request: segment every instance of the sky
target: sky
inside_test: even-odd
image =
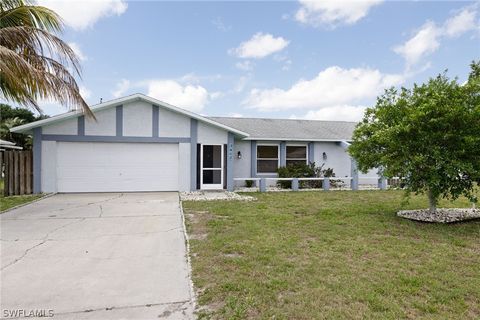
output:
[[[40,4],[53,9],[64,18],[66,27],[62,37],[80,57],[82,66],[81,93],[90,105],[135,93],[143,93],[163,101],[205,115],[216,116],[291,118],[354,121],[360,120],[366,107],[374,106],[377,97],[387,87],[410,87],[448,69],[448,75],[464,82],[468,75],[470,61],[480,58],[480,2],[440,1],[326,1],[238,2],[203,1],[185,2],[105,0],[101,1],[64,1],[36,0]],[[66,112],[65,107],[44,101],[41,105],[45,113],[51,115]]]

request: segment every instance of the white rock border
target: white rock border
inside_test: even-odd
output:
[[[183,201],[206,201],[225,200],[230,201],[234,200],[241,201],[253,201],[258,200],[254,197],[250,196],[241,195],[235,192],[223,191],[195,191],[191,192],[180,192],[180,199]]]
[[[444,223],[450,223],[463,221],[475,219],[480,219],[480,209],[466,208],[438,208],[436,213],[431,213],[428,209],[410,210],[404,210],[397,212],[397,216],[408,219],[412,220],[425,222]]]

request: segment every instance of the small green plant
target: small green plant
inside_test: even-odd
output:
[[[289,165],[284,167],[280,167],[277,169],[278,177],[281,178],[289,178],[324,177],[335,177],[335,173],[334,173],[332,168],[323,169],[324,164],[316,168],[315,162],[312,162],[308,164],[301,164]],[[324,182],[320,180],[314,180],[308,181],[300,181],[300,187],[305,188],[322,188]],[[278,181],[277,186],[281,188],[291,188],[291,181]],[[335,187],[337,181],[331,180],[330,185]]]
[[[253,185],[253,180],[247,180],[245,181],[245,185],[247,188],[251,188]]]

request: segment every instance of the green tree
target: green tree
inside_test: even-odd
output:
[[[382,168],[384,176],[393,177],[398,176],[403,180],[407,193],[427,193],[431,211],[435,212],[439,198],[455,199],[463,195],[476,203],[475,188],[480,182],[480,62],[472,62],[470,74],[467,83],[459,84],[456,78],[452,80],[447,77],[446,72],[421,85],[416,85],[411,89],[402,88],[399,92],[393,88],[386,90],[384,94],[377,98],[376,106],[367,110],[362,121],[357,126],[353,135],[353,142],[349,149],[350,154],[357,160],[359,169],[363,171],[372,168]]]
[[[31,110],[23,108],[14,108],[6,104],[0,103],[0,139],[9,141],[14,142],[25,149],[30,149],[32,145],[32,140],[30,136],[23,134],[19,134],[10,132],[10,129],[16,126],[47,118],[49,116],[42,115],[36,116]]]
[[[44,7],[35,5],[31,0],[1,0],[0,5],[0,98],[40,110],[37,101],[41,99],[52,99],[70,108],[81,109],[88,115],[93,116],[87,104],[81,96],[74,76],[80,76],[80,67],[78,59],[73,50],[57,36],[63,29],[62,19],[53,11]]]

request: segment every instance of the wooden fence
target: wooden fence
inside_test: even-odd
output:
[[[33,158],[32,151],[3,151],[4,173],[4,196],[31,194],[33,193]]]

